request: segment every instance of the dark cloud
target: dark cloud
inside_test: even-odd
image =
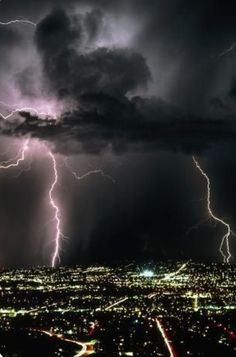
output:
[[[37,46],[43,59],[44,72],[49,82],[49,85],[59,97],[78,98],[81,94],[94,92],[95,93],[104,93],[116,96],[124,96],[129,92],[136,89],[140,86],[146,86],[150,77],[150,73],[143,56],[130,50],[117,48],[101,48],[85,52],[83,45],[83,33],[87,34],[87,41],[91,41],[96,35],[102,19],[102,13],[98,11],[87,13],[83,19],[70,17],[62,10],[55,10],[38,24],[36,31],[35,38]]]
[[[71,20],[64,10],[60,9],[57,9],[45,17],[37,26],[36,32],[35,36],[37,45],[39,49],[43,54],[57,57],[56,56],[66,49],[70,49],[72,46],[76,44],[76,41],[80,39],[81,33],[80,24],[78,21],[76,28],[72,24]]]
[[[129,48],[94,48],[94,42],[99,36],[105,25],[104,15],[100,5],[105,3],[100,1],[94,9],[79,15],[71,14],[62,8],[54,10],[37,24],[35,42],[42,59],[44,74],[50,90],[59,98],[76,100],[77,109],[64,114],[59,122],[45,122],[26,114],[26,121],[13,130],[14,134],[28,134],[54,142],[58,151],[68,154],[81,151],[98,153],[109,146],[117,153],[133,148],[141,150],[150,149],[178,150],[189,153],[202,152],[215,143],[231,140],[235,137],[234,112],[221,98],[214,97],[210,101],[206,93],[212,85],[216,69],[220,66],[219,62],[210,60],[210,53],[219,50],[219,42],[224,46],[223,35],[215,36],[214,31],[218,31],[217,27],[220,23],[225,31],[234,31],[234,24],[225,22],[219,15],[219,6],[215,10],[215,17],[212,17],[209,7],[200,2],[192,6],[176,1],[174,6],[160,2],[145,4],[137,1],[134,13],[138,17],[142,14],[149,22],[143,21],[144,30],[139,37],[141,48],[145,49],[145,35],[151,45],[158,32],[160,38],[151,55],[158,49],[163,53],[168,50],[171,54],[169,61],[175,60],[172,56],[180,54],[184,71],[174,85],[178,87],[176,91],[176,98],[184,95],[189,103],[193,100],[196,107],[202,108],[202,99],[207,103],[210,117],[203,113],[199,114],[199,110],[190,111],[187,103],[185,112],[160,99],[136,97],[128,99],[127,94],[147,84],[151,76],[145,59],[142,54],[133,51]],[[209,22],[209,31],[204,38],[201,37],[207,22]],[[110,12],[116,5],[110,1],[108,8]],[[134,7],[134,3],[130,1],[127,11]],[[226,16],[230,8],[226,7],[222,15]],[[200,16],[194,17],[194,8]],[[159,9],[158,16],[153,10]],[[171,24],[167,27],[164,20]],[[125,3],[120,3],[121,10]],[[183,54],[185,47],[189,50]],[[202,28],[198,27],[202,20]],[[147,53],[151,53],[146,45]]]
[[[95,9],[85,14],[84,21],[85,28],[87,29],[88,40],[89,42],[93,42],[97,37],[99,34],[99,33],[104,26],[105,28],[105,24],[104,15],[101,9]]]
[[[2,131],[5,134],[15,136],[29,135],[36,138],[49,141],[55,144],[55,150],[66,155],[75,154],[81,152],[97,154],[106,149],[111,149],[116,153],[121,153],[128,150],[147,151],[154,151],[158,149],[169,151],[178,151],[189,154],[202,153],[217,143],[234,142],[236,137],[236,130],[235,119],[230,115],[222,119],[215,120],[210,118],[189,117],[176,108],[156,98],[147,98],[135,97],[131,100],[125,99],[119,100],[105,94],[88,94],[80,97],[80,106],[76,111],[65,113],[58,121],[41,119],[26,113],[21,113],[22,118],[20,123],[16,122],[9,124],[4,123]]]
[[[120,1],[101,1],[75,2],[71,1],[65,8],[61,2],[47,1],[48,9],[60,4],[60,7],[43,16],[37,25],[34,38],[43,65],[44,81],[49,91],[64,101],[73,99],[76,108],[63,114],[58,122],[42,120],[25,113],[23,123],[3,125],[3,132],[12,135],[22,135],[27,134],[54,142],[58,151],[66,153],[83,151],[88,152],[101,152],[104,148],[111,147],[117,152],[122,152],[132,147],[139,150],[161,148],[168,150],[179,150],[190,153],[204,151],[214,143],[230,140],[235,137],[235,108],[219,96],[210,96],[217,81],[217,74],[225,62],[216,56],[233,40],[236,27],[233,20],[231,3],[224,5],[220,0],[215,3],[199,1],[190,4],[185,1],[166,2],[160,1]],[[132,47],[121,48],[116,46],[96,47],[96,41],[110,28],[106,27],[106,15],[111,16],[115,13],[119,16],[125,15],[141,23],[141,31],[136,36]],[[137,96],[130,99],[130,94],[142,87],[146,87],[151,78],[151,72],[147,64],[154,58],[162,66],[159,57],[166,62],[164,69],[178,62],[172,83],[168,83],[170,90],[170,103],[160,99]],[[38,95],[34,77],[34,67],[28,67],[15,75],[15,82],[23,96],[33,97]],[[231,73],[231,88],[225,88],[224,93],[233,99],[235,94],[235,80]],[[154,78],[152,85],[159,87],[155,80],[155,68],[151,65]],[[185,101],[184,110],[176,109],[175,102],[181,107]],[[85,11],[80,10],[84,4],[88,5]],[[75,5],[74,10],[68,5]],[[42,10],[46,3],[42,2]],[[207,109],[202,106],[203,102]]]
[[[14,0],[1,3],[2,19],[8,19],[14,17],[28,17],[39,23],[39,31],[42,36],[36,36],[38,45],[45,54],[44,59],[49,77],[55,81],[56,73],[68,69],[72,74],[63,75],[60,82],[56,77],[56,82],[51,84],[53,89],[57,91],[57,85],[61,87],[60,95],[82,88],[72,85],[68,88],[63,84],[66,80],[71,81],[79,66],[85,71],[82,79],[88,87],[90,82],[85,81],[85,74],[88,70],[88,79],[93,81],[95,73],[91,73],[94,64],[104,56],[104,64],[111,60],[111,48],[108,57],[103,53],[93,53],[89,62],[85,53],[80,58],[76,57],[82,41],[87,40],[89,44],[95,40],[106,24],[104,14],[113,21],[127,17],[130,21],[130,28],[127,28],[127,32],[134,33],[132,47],[145,58],[153,75],[153,79],[151,88],[152,94],[158,94],[166,100],[200,115],[203,111],[207,111],[208,102],[213,97],[219,97],[226,88],[232,76],[236,74],[235,57],[236,53],[231,53],[230,57],[220,55],[236,41],[236,26],[234,16],[235,2],[230,0],[226,2],[222,0],[194,0],[190,2],[186,0],[162,1],[123,0],[119,1],[97,0],[70,0],[66,2],[58,0],[43,0],[39,2],[33,0],[18,2]],[[60,35],[53,31],[47,36],[46,26],[50,26],[50,21],[56,22],[56,13],[58,22],[57,26],[61,26]],[[68,12],[64,16],[55,10],[50,15],[45,17],[55,6],[59,6]],[[54,65],[52,53],[56,47],[60,49],[61,54]],[[95,78],[96,89],[102,87],[96,83],[105,75],[102,68],[99,76]],[[137,24],[138,29],[136,33],[132,26],[133,21]],[[132,90],[135,86],[127,86],[125,90]],[[144,75],[141,81],[136,83],[144,84]],[[76,81],[81,79],[78,74]],[[127,59],[128,67],[131,61]],[[65,21],[64,25],[59,21]],[[68,46],[66,41],[68,36]],[[108,69],[112,71],[114,67]],[[133,79],[131,74],[131,83]],[[106,29],[106,33],[110,31]]]

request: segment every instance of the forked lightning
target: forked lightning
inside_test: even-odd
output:
[[[215,215],[212,209],[211,198],[211,183],[209,177],[201,167],[194,155],[192,158],[195,165],[198,170],[205,179],[206,180],[207,188],[207,209],[210,216],[211,217],[217,222],[218,222],[224,226],[226,230],[226,232],[223,236],[221,242],[219,250],[223,258],[223,262],[229,263],[231,256],[232,256],[230,251],[229,240],[231,234],[233,233],[229,224],[222,219]],[[226,247],[226,254],[224,251],[224,244]]]

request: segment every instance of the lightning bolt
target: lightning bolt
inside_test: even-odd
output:
[[[54,215],[54,219],[56,227],[55,243],[55,247],[52,258],[51,265],[54,268],[56,265],[57,261],[60,261],[60,255],[59,257],[60,247],[60,239],[65,237],[61,229],[61,214],[60,209],[55,200],[53,194],[56,186],[58,182],[58,175],[57,162],[55,157],[51,151],[49,151],[48,154],[51,159],[53,167],[54,177],[51,187],[49,191],[49,201],[51,206],[55,213]]]
[[[30,25],[35,27],[38,25],[30,20],[24,19],[14,19],[16,20],[12,20],[4,22],[0,22],[0,26],[7,26],[15,24],[25,24]]]
[[[70,165],[69,165],[67,160],[64,160],[65,166],[69,169],[71,173],[75,178],[77,180],[82,180],[92,175],[100,175],[104,178],[105,178],[109,180],[114,184],[116,183],[116,180],[111,176],[107,174],[101,169],[97,169],[91,170],[87,172],[84,174],[80,175],[73,170]]]
[[[18,167],[22,161],[23,162],[25,159],[26,152],[29,148],[29,139],[27,139],[24,144],[22,149],[21,149],[19,154],[16,158],[8,160],[9,161],[4,161],[1,163],[0,164],[0,169],[2,170],[6,170],[14,167]]]
[[[105,174],[103,170],[101,169],[97,169],[89,171],[88,172],[82,175],[78,175],[76,172],[72,172],[73,176],[78,180],[83,180],[83,179],[92,175],[97,175],[97,174],[102,176],[102,177],[110,180],[114,183],[116,182],[114,178],[109,175]]]
[[[218,56],[219,57],[223,57],[230,53],[230,52],[234,51],[234,50],[236,46],[236,42],[233,42],[230,46],[230,47],[221,52]]]
[[[30,156],[28,160],[27,161],[27,166],[23,167],[16,175],[12,176],[12,178],[19,178],[24,172],[28,172],[30,171],[32,167],[32,163],[33,159],[32,157],[32,153],[30,151]]]
[[[56,228],[55,247],[54,252],[52,257],[51,266],[55,267],[57,260],[60,260],[59,254],[60,246],[60,238],[65,237],[61,231],[60,210],[53,196],[54,190],[57,184],[58,180],[58,176],[57,163],[55,157],[50,150],[48,153],[52,161],[53,167],[54,176],[54,180],[50,188],[49,193],[49,201],[55,213],[53,220],[56,222]],[[21,162],[25,160],[25,156],[27,149],[28,151],[29,145],[28,147],[29,140],[27,139],[24,144],[22,149],[16,157],[7,161],[0,163],[0,169],[7,169],[19,166]],[[21,108],[17,108],[13,110],[7,115],[0,113],[0,117],[6,121],[10,118],[15,114],[21,112],[35,112],[38,116],[43,115],[48,116],[48,113],[43,112],[39,112],[37,109],[29,107],[23,107]],[[4,102],[0,102],[3,105],[7,107],[12,107]]]
[[[9,114],[5,115],[0,112],[0,116],[3,120],[7,120],[11,118],[15,114],[23,112],[28,112],[37,114],[37,116],[52,116],[48,113],[50,112],[41,112],[35,108],[29,107],[20,107],[22,108],[17,108],[11,111]],[[7,104],[1,101],[0,100],[0,104],[4,105],[5,106],[9,107],[11,106]]]
[[[195,156],[192,156],[193,162],[203,177],[205,178],[207,186],[207,209],[210,216],[211,217],[217,222],[221,224],[225,227],[226,231],[226,232],[222,238],[219,250],[223,258],[223,262],[229,263],[231,256],[232,256],[230,251],[229,240],[230,235],[233,234],[230,225],[221,218],[217,217],[214,213],[212,209],[211,202],[211,183],[209,178],[207,174],[204,172],[199,163],[196,159]],[[226,246],[226,253],[225,255],[224,248],[224,243]]]
[[[58,176],[57,163],[55,157],[51,151],[47,152],[52,160],[54,176],[54,179],[50,188],[49,193],[49,202],[55,213],[53,221],[54,220],[56,224],[55,248],[53,254],[51,263],[52,267],[55,267],[57,260],[60,260],[59,252],[60,250],[60,238],[64,236],[61,230],[61,222],[60,217],[61,215],[59,206],[57,205],[53,195],[56,186],[58,182]],[[8,169],[12,167],[16,167],[20,165],[21,162],[25,160],[25,154],[28,149],[29,139],[24,144],[19,157],[17,156],[15,159],[11,159],[0,164],[0,169]],[[8,120],[16,114],[22,112],[26,112],[35,113],[39,116],[43,115],[44,116],[49,116],[49,113],[41,112],[34,108],[28,107],[23,107],[19,108],[14,108],[9,114],[5,115],[0,112],[0,117],[4,120]],[[30,25],[35,27],[38,25],[32,21],[25,19],[16,19],[5,22],[0,21],[0,26],[8,26],[16,24],[23,24]],[[0,102],[3,105],[9,108],[15,107],[10,105],[4,102]]]
[[[51,266],[55,267],[58,260],[60,261],[60,242],[61,238],[65,237],[61,229],[61,214],[60,209],[54,198],[54,191],[56,186],[58,182],[58,175],[57,162],[55,157],[51,151],[48,151],[48,154],[52,162],[53,167],[54,179],[52,183],[48,194],[49,196],[49,202],[51,206],[54,211],[54,215],[53,220],[55,223],[56,232],[55,239],[55,246],[51,262]],[[49,116],[49,113],[41,112],[34,108],[28,107],[23,107],[17,108],[16,106],[10,105],[4,102],[0,101],[0,104],[6,107],[13,109],[9,113],[5,115],[0,112],[0,116],[3,120],[7,120],[11,118],[16,114],[22,112],[26,112],[35,113],[39,116]],[[28,149],[28,139],[24,145],[19,157],[17,156],[15,161],[12,159],[1,164],[0,169],[7,169],[13,167],[19,166],[20,163],[25,160],[25,154]],[[35,27],[38,25],[31,20],[23,19],[14,19],[7,22],[0,21],[0,26],[8,26],[16,24],[21,24],[30,25]],[[111,180],[114,182],[114,179],[100,170],[93,170],[81,176],[79,176],[76,172],[72,171],[72,173],[77,180],[81,180],[91,175],[95,174],[99,174],[102,176]],[[52,117],[55,119],[57,117]]]
[[[62,233],[61,226],[61,221],[60,217],[61,217],[60,209],[56,202],[54,198],[54,191],[56,186],[58,182],[58,175],[57,162],[55,157],[51,151],[48,151],[48,154],[51,159],[53,168],[54,179],[50,187],[49,194],[49,202],[55,213],[53,219],[55,221],[56,227],[55,246],[52,258],[51,264],[52,268],[56,266],[57,260],[60,260],[59,252],[60,250],[60,239],[66,236]],[[14,167],[18,167],[21,163],[21,162],[25,161],[26,153],[29,148],[29,138],[24,143],[22,148],[16,157],[0,163],[0,170],[6,170]],[[29,166],[27,170],[31,167]]]

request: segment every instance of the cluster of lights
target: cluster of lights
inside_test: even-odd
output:
[[[73,268],[61,268],[55,271],[45,268],[40,268],[28,270],[7,270],[3,271],[0,278],[2,298],[2,305],[0,312],[2,326],[7,329],[13,327],[16,318],[20,325],[22,315],[31,320],[30,328],[32,336],[39,336],[41,332],[53,337],[61,339],[70,344],[87,335],[90,327],[95,330],[95,334],[88,337],[96,339],[96,329],[93,321],[98,320],[100,342],[106,344],[102,336],[115,332],[113,347],[124,356],[128,341],[133,341],[134,350],[129,355],[135,355],[135,337],[134,330],[138,329],[143,331],[145,338],[140,347],[146,351],[152,349],[152,354],[156,355],[161,354],[169,356],[194,356],[199,354],[201,346],[195,343],[199,336],[207,341],[211,341],[217,348],[218,342],[230,351],[234,348],[232,343],[236,336],[234,326],[230,323],[228,311],[236,311],[235,286],[235,266],[229,265],[222,270],[222,266],[218,264],[196,264],[189,261],[185,267],[179,262],[174,271],[172,263],[161,263],[154,266],[155,276],[151,279],[145,279],[139,274],[140,267],[134,265],[128,270],[122,266],[114,267],[92,266],[85,268],[80,266]],[[87,352],[92,353],[92,349],[86,342]],[[213,330],[217,330],[215,339],[212,334]],[[172,279],[162,279],[166,276],[172,276]],[[111,283],[114,289],[106,289]],[[184,337],[185,331],[188,339],[188,344]],[[66,294],[60,294],[61,290],[65,290]],[[81,353],[81,345],[77,353]],[[152,296],[149,300],[148,291]],[[25,327],[23,318],[23,328]]]

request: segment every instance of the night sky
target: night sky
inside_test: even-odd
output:
[[[232,231],[236,230],[236,139],[236,40],[235,1],[199,0],[69,0],[65,1],[55,0],[1,0],[0,5],[0,112],[5,116],[15,109],[26,108],[5,119],[0,117],[0,149],[2,162],[17,157],[25,140],[30,139],[26,159],[19,167],[0,171],[0,265],[8,266],[50,265],[55,243],[55,230],[54,213],[47,197],[53,180],[53,166],[47,151],[52,151],[56,159],[58,171],[58,182],[52,194],[60,209],[61,225],[65,238],[61,239],[61,264],[75,264],[135,259],[188,259],[214,261],[223,261],[218,249],[226,228],[210,218],[207,209],[207,182],[194,165],[192,158],[193,154],[210,179],[212,211],[231,225]],[[93,174],[77,181],[72,172],[82,175],[96,169],[103,170],[104,175]],[[236,237],[230,237],[231,263],[236,260]],[[33,23],[6,23],[12,20],[28,20]]]

